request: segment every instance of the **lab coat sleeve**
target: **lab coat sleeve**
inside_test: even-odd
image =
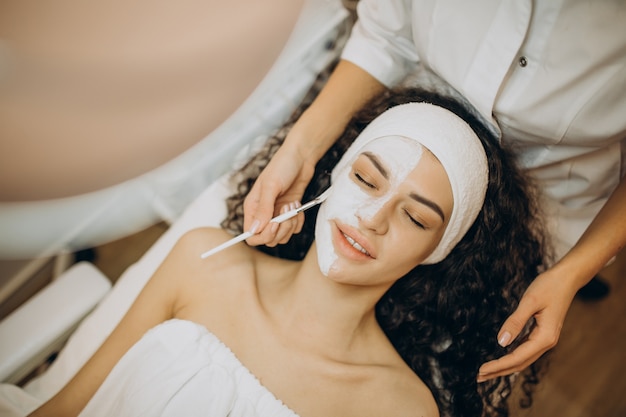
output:
[[[391,87],[404,78],[417,64],[418,58],[413,40],[411,2],[407,0],[361,0],[357,6],[358,19],[353,28],[352,33],[342,53],[342,59],[352,62],[366,71],[387,87]]]

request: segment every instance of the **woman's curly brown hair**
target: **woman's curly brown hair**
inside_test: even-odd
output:
[[[515,348],[522,338],[507,348],[502,348],[494,341],[500,326],[513,311],[528,285],[545,268],[546,248],[541,230],[534,188],[516,165],[511,151],[503,148],[498,140],[468,105],[452,98],[414,88],[387,91],[377,97],[355,116],[337,142],[318,163],[314,177],[303,197],[303,202],[313,198],[329,186],[331,171],[345,151],[366,125],[388,108],[408,102],[428,102],[448,109],[466,121],[482,141],[489,161],[489,183],[484,205],[474,224],[445,260],[433,265],[418,266],[394,284],[377,304],[377,317],[381,326],[403,359],[429,387],[437,402],[442,416],[509,416],[508,399],[516,378],[512,376],[501,377],[479,384],[475,381],[479,367],[485,362],[503,355]],[[229,215],[222,225],[236,233],[242,229],[243,201],[258,175],[278,148],[289,128],[290,124],[268,141],[265,150],[252,159],[234,178],[238,185],[237,194],[228,199]],[[313,241],[316,210],[308,211],[303,230],[286,244],[272,248],[262,247],[258,249],[270,254],[291,259],[303,259]],[[537,362],[520,375],[523,398],[522,405],[530,406],[532,389],[537,382],[541,362]]]

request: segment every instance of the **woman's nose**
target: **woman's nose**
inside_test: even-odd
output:
[[[385,234],[388,230],[391,210],[393,205],[392,201],[385,201],[382,205],[378,204],[374,205],[374,204],[363,207],[357,212],[357,217],[364,228],[371,230],[377,234]]]

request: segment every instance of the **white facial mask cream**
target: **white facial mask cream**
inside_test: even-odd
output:
[[[446,172],[452,189],[453,201],[453,208],[442,237],[436,248],[422,263],[433,264],[442,261],[463,237],[474,222],[483,206],[488,184],[489,174],[487,156],[481,140],[468,124],[460,117],[443,107],[423,102],[412,102],[391,107],[369,123],[346,152],[333,171],[332,176],[333,181],[366,145],[383,137],[400,136],[418,142],[432,153],[441,164]]]
[[[419,162],[423,153],[423,147],[416,141],[399,136],[386,136],[372,141],[362,148],[349,164],[340,172],[336,175],[331,193],[318,212],[316,227],[316,242],[318,262],[321,272],[326,276],[334,268],[338,257],[333,246],[332,237],[331,221],[335,220],[359,229],[359,219],[370,220],[378,213],[397,191],[398,187],[415,168]],[[377,157],[389,174],[389,185],[385,190],[385,194],[374,196],[364,190],[351,175],[352,165],[360,155],[365,152],[371,153]]]

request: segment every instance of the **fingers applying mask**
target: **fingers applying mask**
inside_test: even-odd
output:
[[[253,224],[258,224],[258,233],[247,240],[248,245],[258,245],[270,243],[278,229],[271,233],[269,225],[270,220],[282,206],[284,202],[300,200],[314,173],[315,163],[308,163],[302,152],[296,147],[283,144],[272,158],[256,180],[244,202],[244,230],[250,230]],[[298,215],[299,228],[303,222],[303,217]]]
[[[303,223],[304,215],[300,213],[292,218],[280,223],[276,238],[276,241],[280,244],[284,244],[288,242],[294,234],[298,232],[302,227],[299,223]],[[291,202],[285,212],[295,210],[301,206],[300,202]]]
[[[298,217],[304,220],[304,216],[301,213],[290,219],[288,219],[280,223],[276,223],[270,222],[269,227],[270,231],[274,234],[272,241],[267,244],[269,246],[275,246],[279,244],[287,243],[293,234],[297,232],[298,228],[301,228]],[[300,202],[292,202],[283,206],[279,214],[283,214],[296,209],[301,206]]]
[[[244,201],[244,231],[253,231],[257,234],[246,240],[249,245],[254,246],[266,243],[272,235],[269,231],[268,223],[273,216],[274,210],[274,202],[280,192],[279,185],[271,183],[263,183],[259,185],[255,184]]]
[[[263,231],[256,235],[260,240],[264,241],[266,246],[273,247],[279,244],[283,244],[289,241],[292,235],[301,229],[304,217],[301,212],[296,216],[279,223],[272,222],[270,221]],[[283,205],[278,214],[284,214],[301,206],[300,202],[294,202]]]

